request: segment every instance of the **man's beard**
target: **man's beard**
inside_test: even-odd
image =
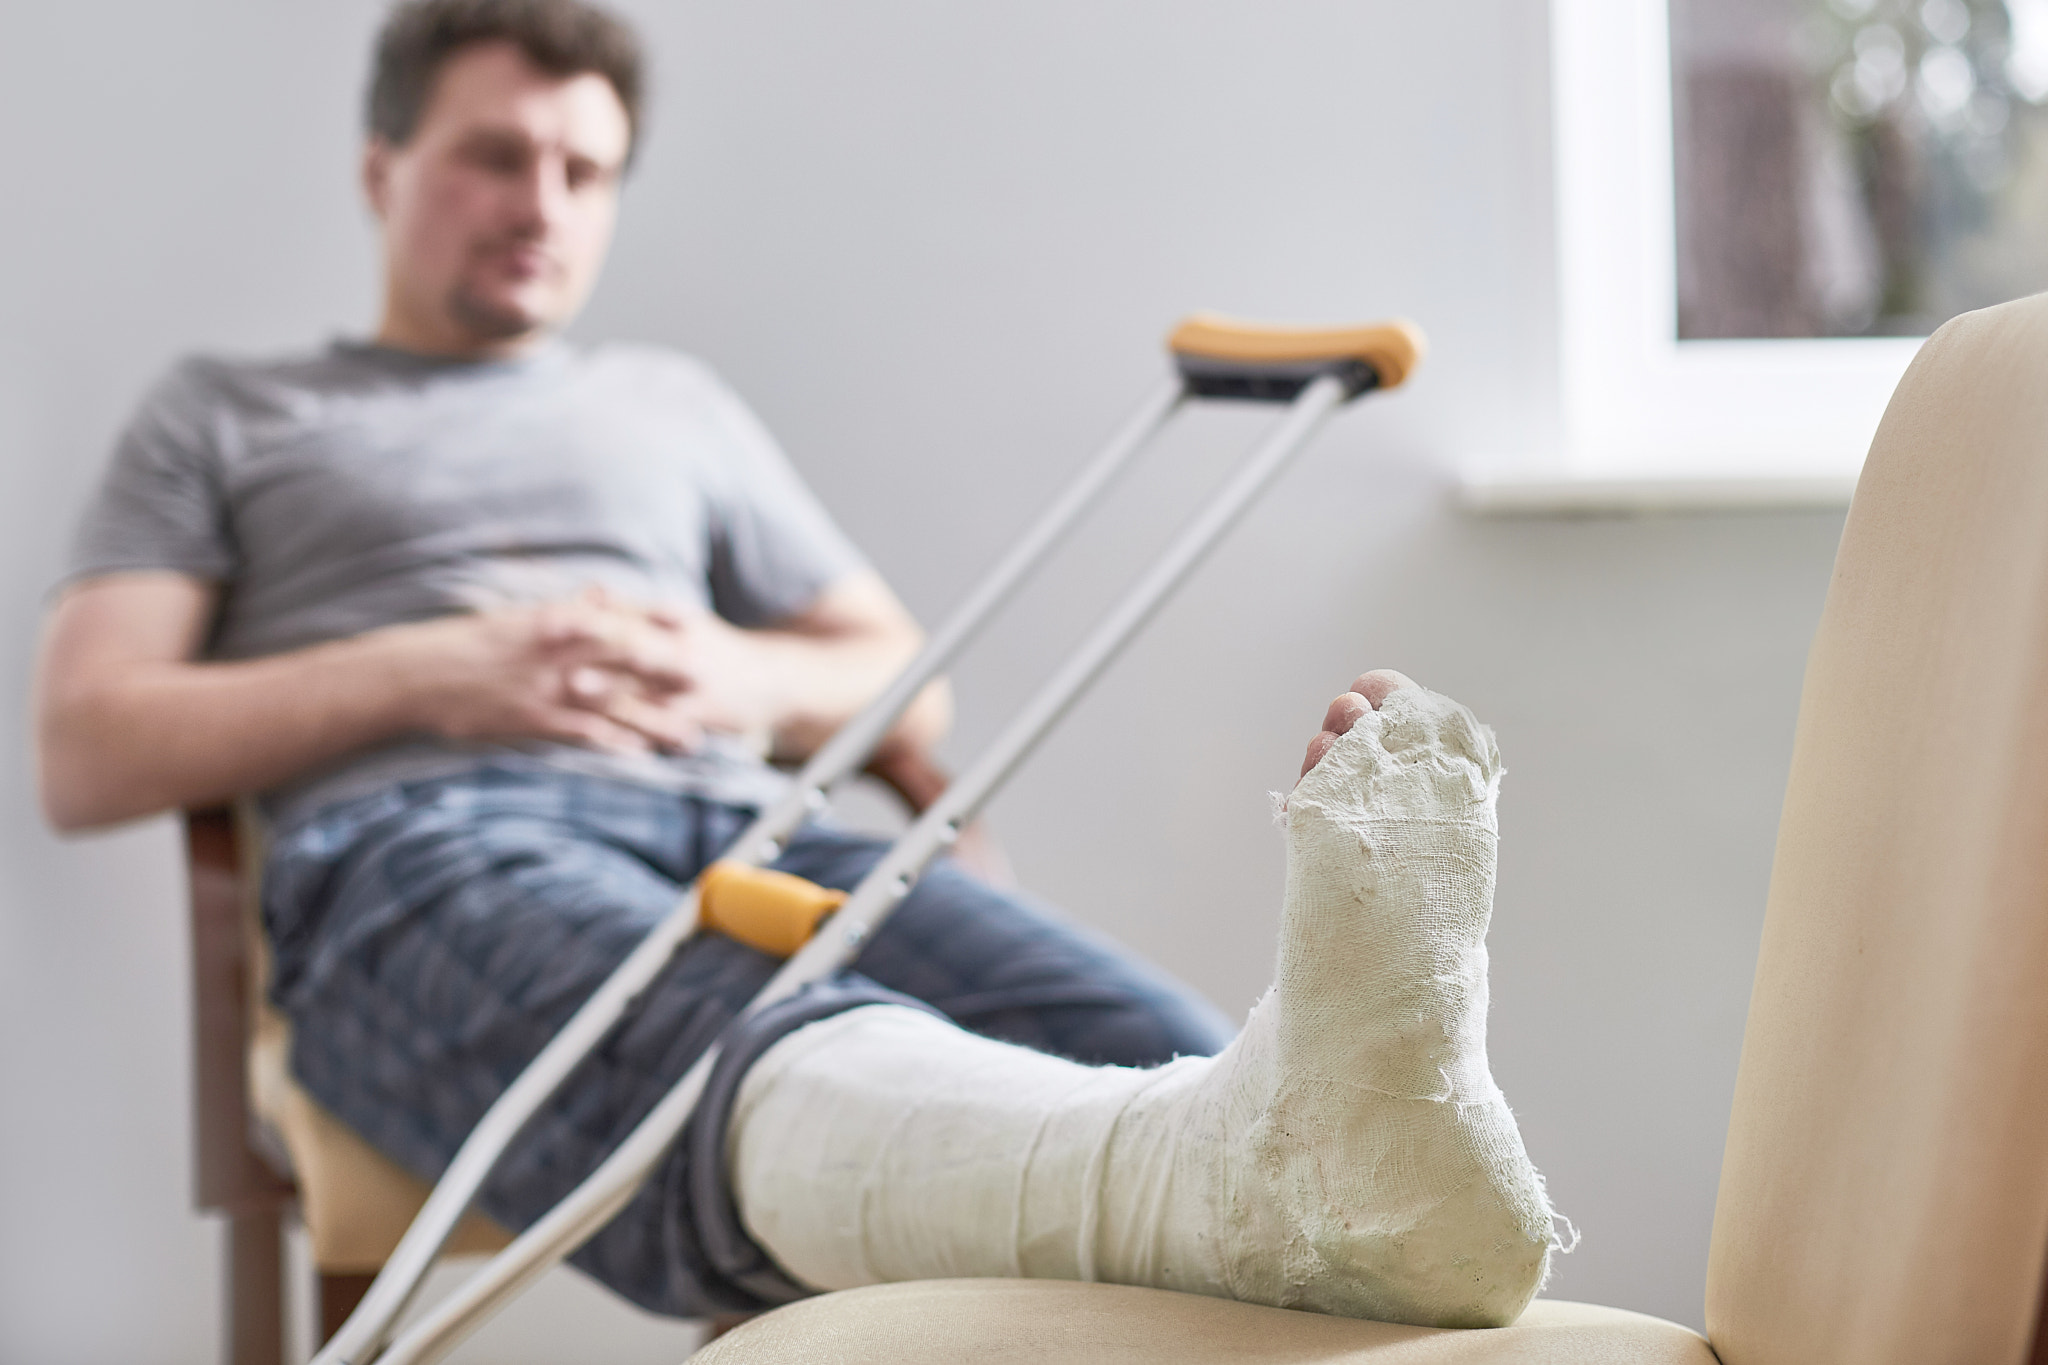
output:
[[[549,324],[548,320],[536,318],[521,310],[492,303],[481,297],[465,283],[457,283],[449,294],[448,313],[460,326],[479,338],[490,341],[510,340],[545,329]]]

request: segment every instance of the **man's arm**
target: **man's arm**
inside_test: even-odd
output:
[[[867,570],[834,582],[806,609],[766,630],[741,629],[708,612],[656,615],[673,648],[670,663],[682,688],[665,707],[684,730],[710,729],[769,735],[774,758],[802,761],[883,688],[922,645],[922,631],[879,575]],[[951,725],[951,695],[942,679],[925,689],[885,739],[873,766],[885,772],[894,761],[927,756]]]
[[[458,738],[544,738],[621,751],[676,746],[687,738],[663,709],[592,681],[629,673],[656,690],[679,687],[650,631],[620,612],[583,601],[451,617],[389,628],[289,653],[242,662],[195,662],[218,599],[214,585],[182,574],[148,571],[87,580],[66,591],[51,613],[40,655],[35,703],[42,804],[53,826],[77,830],[265,789],[375,743],[412,731]]]

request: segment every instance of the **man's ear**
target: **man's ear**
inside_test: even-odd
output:
[[[386,214],[391,163],[395,149],[380,135],[373,135],[365,142],[361,163],[362,186],[366,199],[374,214],[381,220]]]

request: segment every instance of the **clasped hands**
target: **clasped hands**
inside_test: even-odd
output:
[[[618,753],[684,753],[698,747],[710,730],[742,735],[766,748],[778,713],[764,642],[706,610],[633,605],[594,586],[573,598],[538,605],[498,608],[399,627],[414,720],[420,727],[453,740],[547,739]]]

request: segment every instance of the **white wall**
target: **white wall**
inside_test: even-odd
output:
[[[1448,505],[1449,475],[1459,460],[1554,440],[1554,310],[1542,7],[1511,0],[1436,7],[1379,0],[1046,0],[1002,7],[905,0],[639,4],[660,68],[652,130],[611,271],[580,332],[673,342],[707,355],[749,394],[832,505],[922,614],[934,617],[1155,377],[1163,328],[1192,305],[1319,320],[1405,312],[1429,328],[1436,350],[1412,389],[1345,414],[1000,800],[993,816],[1028,885],[1165,962],[1236,1012],[1267,980],[1279,857],[1262,792],[1287,781],[1325,700],[1365,666],[1394,665],[1469,702],[1498,728],[1510,765],[1494,948],[1494,1064],[1557,1199],[1587,1234],[1551,1290],[1698,1323],[1711,1204],[1802,665],[1841,520],[1829,515],[1482,523]],[[296,346],[367,322],[372,255],[351,183],[357,99],[375,3],[16,5],[0,55],[0,124],[13,132],[0,251],[0,694],[22,716],[34,626],[72,514],[137,392],[182,349]],[[0,1359],[56,1364],[215,1359],[218,1229],[187,1210],[185,971],[179,867],[167,824],[61,843],[36,821],[20,722],[0,740]],[[1161,450],[991,645],[960,671],[962,757],[998,724],[1258,426],[1258,414],[1200,412]],[[493,1359],[673,1360],[688,1334],[609,1306],[564,1278],[499,1336]]]

